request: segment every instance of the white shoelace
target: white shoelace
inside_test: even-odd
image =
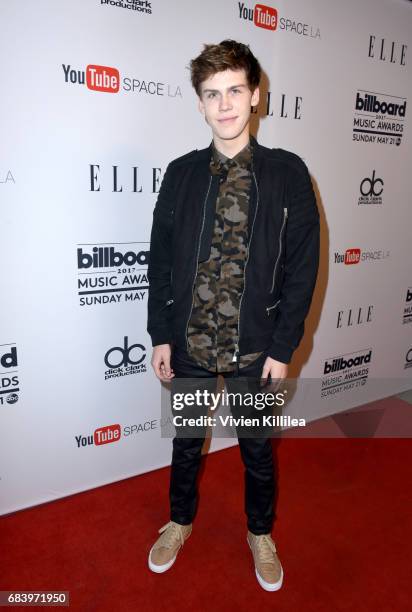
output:
[[[256,549],[258,556],[259,560],[262,564],[265,563],[274,563],[274,553],[276,553],[276,549],[275,545],[273,541],[269,535],[261,535],[256,537]]]
[[[184,537],[182,527],[178,524],[170,521],[160,528],[159,531],[162,535],[157,542],[156,547],[164,547],[170,549],[179,541],[183,547],[184,541]]]

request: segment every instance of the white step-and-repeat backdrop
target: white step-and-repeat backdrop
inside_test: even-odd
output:
[[[290,373],[319,380],[318,400],[308,419],[329,414],[374,398],[365,381],[385,377],[394,381],[394,392],[410,386],[412,354],[412,274],[409,254],[412,219],[411,195],[412,5],[405,0],[281,0],[265,5],[248,0],[118,0],[0,2],[0,82],[1,86],[0,215],[1,292],[0,341],[0,511],[1,515],[170,464],[171,440],[160,436],[160,386],[150,368],[151,346],[146,329],[148,248],[153,209],[167,162],[181,154],[210,144],[210,132],[199,113],[187,66],[204,44],[230,37],[251,45],[265,72],[262,99],[254,123],[259,141],[266,146],[287,148],[299,154],[308,164],[318,196],[322,222],[322,257],[319,279],[303,342],[295,354]],[[213,439],[212,451],[237,442],[233,440]],[[345,380],[359,378],[363,385],[344,386]]]

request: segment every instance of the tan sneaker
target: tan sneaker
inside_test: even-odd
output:
[[[158,573],[162,573],[166,571],[172,566],[176,559],[178,551],[183,545],[186,539],[190,536],[192,529],[192,525],[181,525],[173,521],[170,521],[158,530],[162,534],[155,543],[149,552],[148,563],[149,568],[154,572]]]
[[[256,535],[248,531],[247,540],[253,555],[255,566],[255,571],[257,579],[262,588],[268,591],[275,591],[281,588],[283,580],[283,569],[276,553],[276,548],[270,534]]]

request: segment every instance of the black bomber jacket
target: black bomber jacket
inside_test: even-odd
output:
[[[249,246],[244,272],[244,285],[239,307],[237,356],[268,349],[268,356],[288,364],[304,333],[304,324],[311,302],[319,265],[319,214],[311,181],[306,164],[295,154],[279,148],[270,149],[260,145],[251,137],[253,157],[252,184],[249,206]],[[193,151],[171,162],[167,167],[153,214],[148,272],[149,288],[147,329],[154,346],[170,342],[187,349],[187,329],[193,305],[193,296],[198,262],[209,258],[219,177],[211,174],[209,167],[212,151],[210,147]]]

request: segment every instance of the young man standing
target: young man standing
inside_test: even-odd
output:
[[[190,65],[192,83],[199,98],[199,109],[212,130],[213,140],[208,148],[194,151],[171,162],[166,171],[154,211],[149,264],[148,330],[153,344],[152,365],[158,379],[167,382],[175,378],[212,378],[220,374],[229,380],[241,376],[260,378],[284,379],[293,353],[301,339],[317,276],[319,253],[319,215],[307,166],[297,155],[282,149],[269,149],[258,144],[249,131],[251,108],[259,103],[260,64],[247,46],[230,39],[215,45],[205,45],[203,52]],[[271,440],[264,438],[238,438],[245,471],[245,506],[248,526],[247,541],[252,551],[258,583],[266,590],[273,591],[282,587],[283,571],[271,534],[274,513],[273,502],[275,490]],[[174,437],[170,489],[170,521],[159,530],[161,535],[150,550],[148,563],[151,570],[160,573],[169,569],[191,531],[197,500],[197,479],[203,439]]]

